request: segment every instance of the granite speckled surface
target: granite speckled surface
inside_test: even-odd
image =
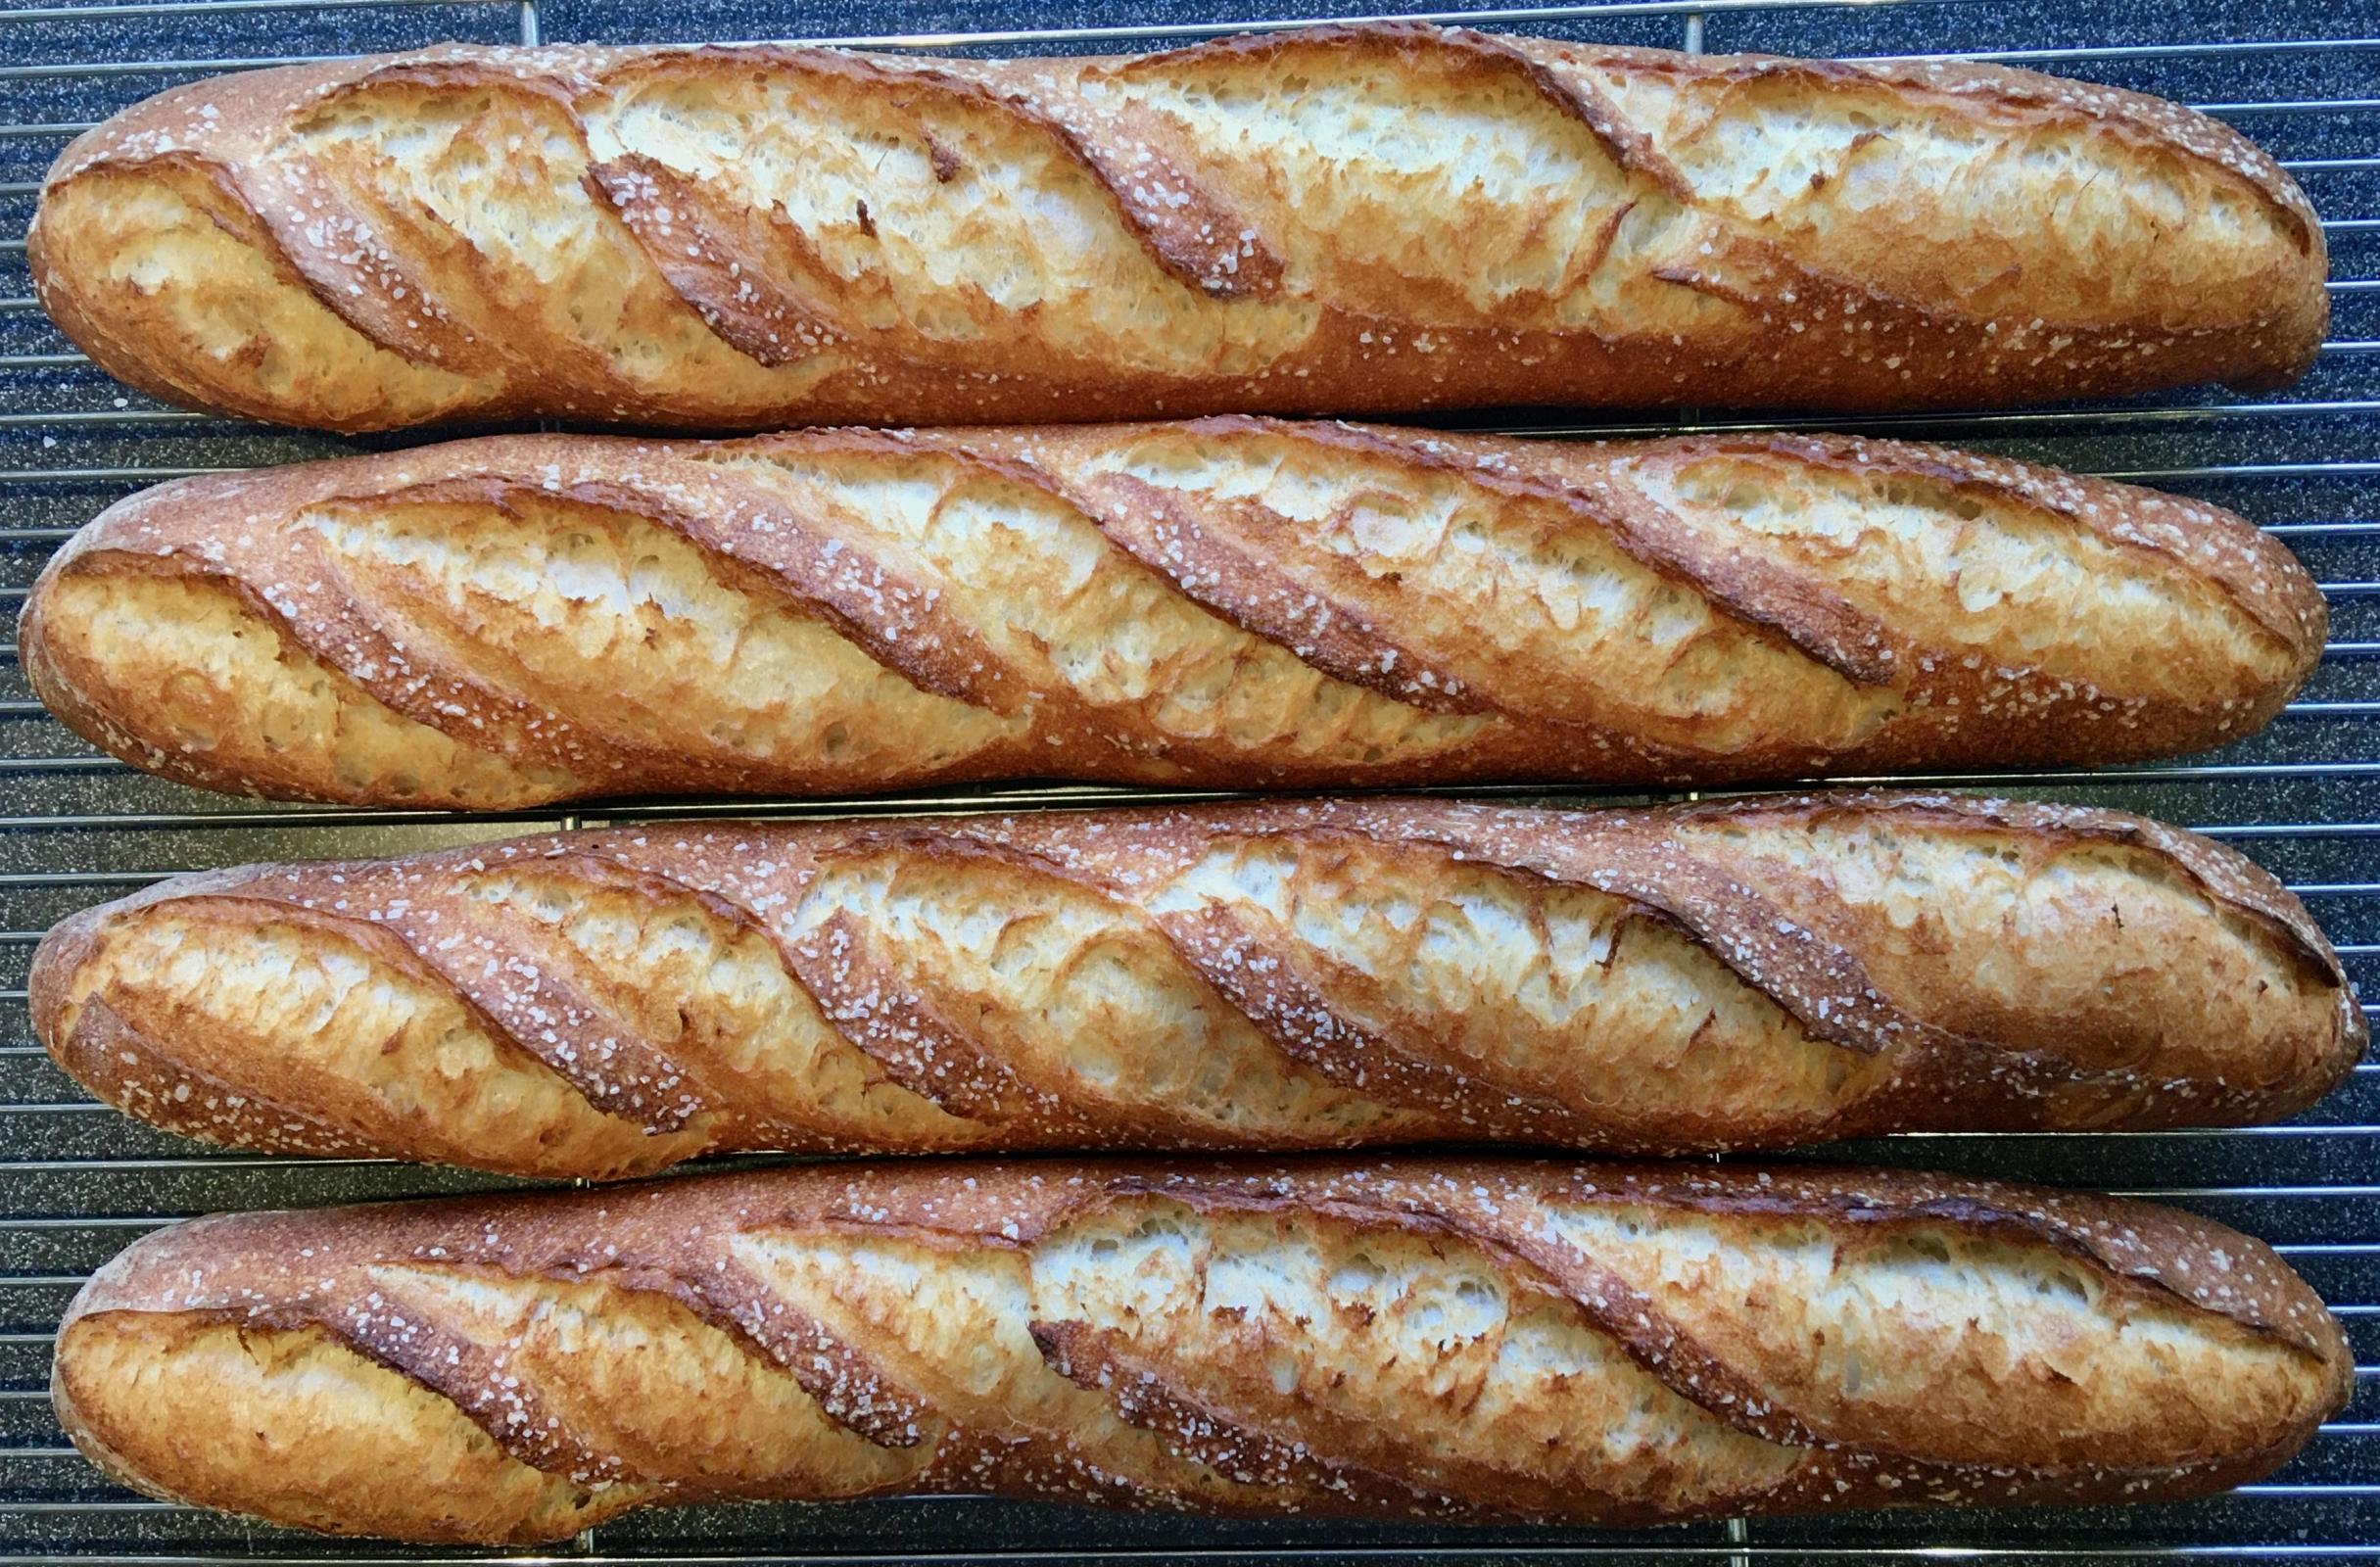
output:
[[[2146,53],[2049,58],[2046,68],[2208,104],[2294,164],[2332,229],[2335,345],[2301,386],[2264,401],[2199,389],[2133,404],[1862,425],[1975,445],[2199,494],[2282,530],[2332,594],[2334,647],[2296,713],[2215,757],[2117,774],[1952,783],[2143,810],[2223,835],[2301,887],[2367,988],[2380,978],[2380,9],[2367,0],[2016,0],[1798,5],[1740,0],[1702,13],[1705,47],[1818,54],[2137,49]],[[1242,1552],[1245,1560],[1505,1562],[1559,1556],[1737,1561],[1772,1547],[1851,1555],[1942,1546],[2147,1559],[2180,1548],[2343,1552],[2380,1538],[2380,1070],[2369,1069],[2295,1126],[2266,1132],[2125,1137],[1908,1138],[1829,1153],[2159,1193],[2274,1240],[2347,1316],[2366,1376],[2343,1420],[2263,1491],[2188,1506],[2028,1513],[1929,1513],[1691,1527],[1641,1536],[1209,1522],[965,1500],[698,1509],[607,1525],[564,1556],[980,1558]],[[76,1280],[158,1215],[485,1187],[488,1178],[370,1163],[295,1163],[214,1154],[88,1105],[29,1042],[21,988],[32,938],[54,918],[165,871],[293,855],[396,852],[556,825],[271,807],[193,793],[99,759],[30,705],[12,648],[0,664],[0,1565],[53,1559],[347,1558],[419,1554],[297,1537],[131,1498],[66,1450],[45,1400],[49,1329]],[[73,128],[220,61],[404,48],[441,40],[641,41],[1126,28],[1380,13],[1364,1],[932,0],[415,0],[287,5],[0,6],[0,597],[22,591],[64,532],[146,480],[187,470],[331,454],[360,444],[174,413],[84,365],[27,300],[20,239],[41,170]],[[1676,46],[1688,37],[1685,7],[1577,5],[1494,24],[1559,35]],[[1535,412],[1471,422],[1524,429],[1665,429],[1670,418]],[[1135,47],[1111,37],[980,45],[989,50]],[[982,801],[972,793],[893,802],[900,810]],[[1050,788],[1009,792],[1023,804],[1087,794]]]

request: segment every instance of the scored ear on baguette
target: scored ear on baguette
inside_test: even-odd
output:
[[[2353,1361],[2336,1320],[2267,1247],[2206,1219],[2138,1203],[1913,1173],[1404,1160],[1367,1163],[932,1163],[817,1166],[601,1191],[203,1218],[145,1236],[92,1278],[66,1314],[53,1372],[61,1424],[106,1472],[150,1494],[338,1534],[486,1543],[553,1541],[641,1505],[952,1492],[1248,1514],[1325,1513],[1601,1524],[1871,1505],[2177,1499],[2261,1478],[2296,1452],[2350,1392]]]
[[[1524,404],[1865,408],[2038,402],[2219,380],[2267,389],[2305,372],[2328,319],[2322,230],[2303,192],[2268,156],[2227,126],[2166,101],[1995,66],[1706,57],[1382,23],[1233,38],[1136,59],[920,60],[780,46],[519,50],[453,47],[236,74],[167,91],[74,140],[51,170],[26,247],[37,296],[70,336],[112,373],[178,404],[350,431],[454,418],[553,417],[717,429],[830,423],[1044,421],[1236,411],[1374,413]]]
[[[2204,749],[2250,734],[2277,711],[2319,659],[2326,622],[2320,591],[2284,547],[2229,512],[2193,500],[1924,445],[1777,434],[1589,445],[1232,418],[1124,427],[800,433],[714,444],[517,436],[167,484],[113,505],[57,553],[26,599],[19,644],[32,686],[69,727],[120,757],[188,784],[285,798],[490,809],[632,793],[848,793],[961,780],[1044,777],[1236,788],[1308,788],[1512,780],[1668,783],[2118,761]]]
[[[177,878],[61,923],[36,953],[28,984],[34,1027],[64,1068],[105,1100],[171,1131],[270,1152],[411,1159],[548,1177],[614,1178],[736,1149],[888,1153],[1080,1147],[1274,1149],[1485,1140],[1647,1153],[1769,1147],[1899,1130],[2134,1128],[2280,1119],[2333,1088],[2363,1052],[2366,1024],[2333,951],[2290,893],[2234,851],[2121,813],[1913,795],[1850,795],[1592,814],[1387,799],[805,825],[653,826],[552,835],[391,861],[254,868]]]

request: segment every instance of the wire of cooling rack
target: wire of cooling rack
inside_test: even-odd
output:
[[[2243,512],[2290,542],[2324,584],[2334,625],[2319,673],[2270,731],[2210,757],[2091,772],[1936,776],[1931,783],[2138,809],[2224,838],[2278,872],[2321,918],[2367,992],[2380,974],[2380,17],[2323,0],[2179,0],[2152,8],[2111,0],[1645,0],[1404,13],[1504,28],[1701,50],[2002,61],[2116,82],[2194,103],[2265,142],[2313,195],[2333,255],[2331,338],[2307,381],[2274,399],[2197,389],[2125,404],[1866,418],[1508,416],[1492,427],[1544,436],[1819,425],[1974,445],[2200,495]],[[2124,1135],[1896,1138],[1824,1154],[2117,1188],[2197,1209],[2272,1240],[2339,1309],[2359,1360],[2355,1399],[2298,1460],[2261,1486],[2183,1506],[1724,1522],[1637,1535],[1125,1518],[967,1497],[688,1510],[609,1524],[537,1559],[1009,1562],[1072,1559],[1485,1563],[1547,1560],[1860,1560],[1952,1554],[1989,1560],[2341,1557],[2380,1542],[2380,1062],[2367,1062],[2333,1099],[2284,1127]],[[1016,809],[1149,797],[1152,791],[1071,785],[941,790],[878,801],[665,802],[470,821],[419,810],[343,811],[218,798],[166,784],[93,752],[45,716],[0,640],[0,1567],[101,1560],[179,1567],[228,1560],[322,1563],[423,1557],[261,1529],[122,1492],[67,1446],[46,1401],[56,1315],[88,1272],[138,1233],[188,1212],[487,1188],[489,1178],[364,1159],[299,1162],[207,1150],[96,1108],[32,1043],[22,986],[32,946],[54,919],[174,871],[265,858],[394,853],[560,826],[642,818]],[[777,36],[902,49],[1137,49],[1318,19],[1334,0],[1281,0],[1271,14],[1235,13],[1231,0],[933,0],[929,16],[913,0],[685,0],[661,15],[627,0],[128,0],[119,4],[12,6],[0,0],[0,609],[20,596],[53,547],[109,501],[167,476],[338,453],[357,443],[240,425],[162,406],[107,379],[49,326],[30,295],[21,238],[45,165],[71,135],[138,97],[220,69],[422,45]]]

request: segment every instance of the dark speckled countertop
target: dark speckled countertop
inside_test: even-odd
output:
[[[1644,3],[1504,9],[1484,14],[1510,29],[1646,44],[1827,55],[1983,52],[2211,106],[2295,166],[2327,222],[2333,259],[2333,341],[2306,382],[2273,400],[2196,390],[2135,404],[1865,424],[2142,480],[2217,500],[2283,534],[2330,590],[2334,646],[2299,704],[2264,735],[2189,764],[1995,783],[2009,792],[2128,807],[2218,832],[2300,887],[2367,987],[2380,976],[2380,5],[2371,0],[1914,0],[1827,5],[1739,0],[1702,8]],[[2070,1552],[2129,1561],[2188,1552],[2341,1555],[2380,1542],[2380,1071],[2372,1067],[2296,1125],[2249,1132],[2071,1137],[1909,1137],[1851,1150],[1859,1156],[2162,1195],[2265,1236],[2340,1307],[2366,1373],[2348,1411],[2268,1487],[2202,1504],[2069,1512],[1898,1515],[1698,1526],[1639,1536],[1207,1522],[955,1499],[689,1510],[608,1525],[561,1554],[573,1558],[1115,1558],[1496,1563],[1550,1559],[1857,1559],[1948,1546],[2036,1561]],[[486,1178],[364,1162],[307,1163],[219,1155],[92,1106],[31,1044],[21,989],[32,942],[54,918],[167,871],[295,855],[395,852],[556,825],[258,806],[177,788],[98,757],[38,711],[6,644],[0,676],[0,1567],[57,1560],[363,1559],[388,1548],[305,1539],[136,1498],[102,1480],[65,1446],[46,1401],[50,1328],[81,1276],[160,1215],[479,1187]],[[1032,32],[1040,49],[1135,48],[1100,30],[1378,13],[1362,0],[355,0],[29,6],[0,0],[0,595],[14,602],[61,537],[135,486],[182,471],[336,453],[358,444],[177,413],[116,385],[77,356],[28,300],[21,239],[42,170],[73,129],[218,62],[398,49],[439,41],[618,41]],[[1533,429],[1666,428],[1677,420],[1541,413],[1487,423]],[[1082,799],[1089,790],[1010,791],[1019,800]]]

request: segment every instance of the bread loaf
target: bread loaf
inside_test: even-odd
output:
[[[2346,1401],[2353,1365],[2336,1321],[2263,1245],[2205,1219],[2137,1203],[1911,1174],[1405,1160],[1373,1164],[960,1163],[810,1167],[603,1192],[204,1218],[140,1239],[77,1296],[59,1337],[54,1395],[65,1429],[108,1472],[150,1493],[341,1534],[512,1544],[558,1539],[639,1505],[953,1491],[1241,1513],[1347,1513],[1602,1523],[1869,1505],[2160,1499],[2203,1494],[2269,1473]]]
[[[1773,1146],[1901,1129],[2141,1127],[2280,1118],[2335,1086],[2364,1049],[2366,1026],[2331,949],[2292,896],[2234,852],[2130,816],[1938,796],[1877,794],[1590,815],[1416,801],[1329,802],[932,821],[637,828],[555,835],[391,862],[259,868],[179,878],[64,922],[38,949],[29,984],[35,1028],[65,1068],[105,1100],[176,1132],[271,1152],[385,1156],[552,1177],[618,1177],[731,1149],[900,1152],[1085,1147],[1274,1149],[1478,1139],[1648,1152]]]
[[[730,443],[663,445],[558,436],[513,437],[164,485],[112,507],[59,552],[27,599],[20,645],[33,687],[76,732],[132,762],[199,785],[318,800],[506,809],[603,793],[849,792],[963,779],[1035,776],[1247,788],[1528,779],[1686,783],[1837,772],[2115,761],[2204,748],[2253,732],[2318,661],[2326,622],[2319,591],[2284,548],[2232,515],[2197,502],[1920,445],[1770,435],[1582,446],[1233,418],[1173,425],[890,433],[826,431]]]
[[[2225,126],[2165,101],[1998,67],[1701,57],[1396,24],[1315,27],[1133,59],[926,60],[785,47],[445,49],[240,74],[169,90],[73,141],[52,169],[27,245],[36,291],[59,324],[112,373],[168,400],[247,416],[357,431],[459,417],[554,416],[718,429],[830,422],[1041,421],[1239,411],[1363,412],[1526,404],[1712,404],[1877,408],[2117,395],[2206,380],[2274,388],[2309,367],[2327,320],[2322,232],[2303,193],[2269,157]]]

